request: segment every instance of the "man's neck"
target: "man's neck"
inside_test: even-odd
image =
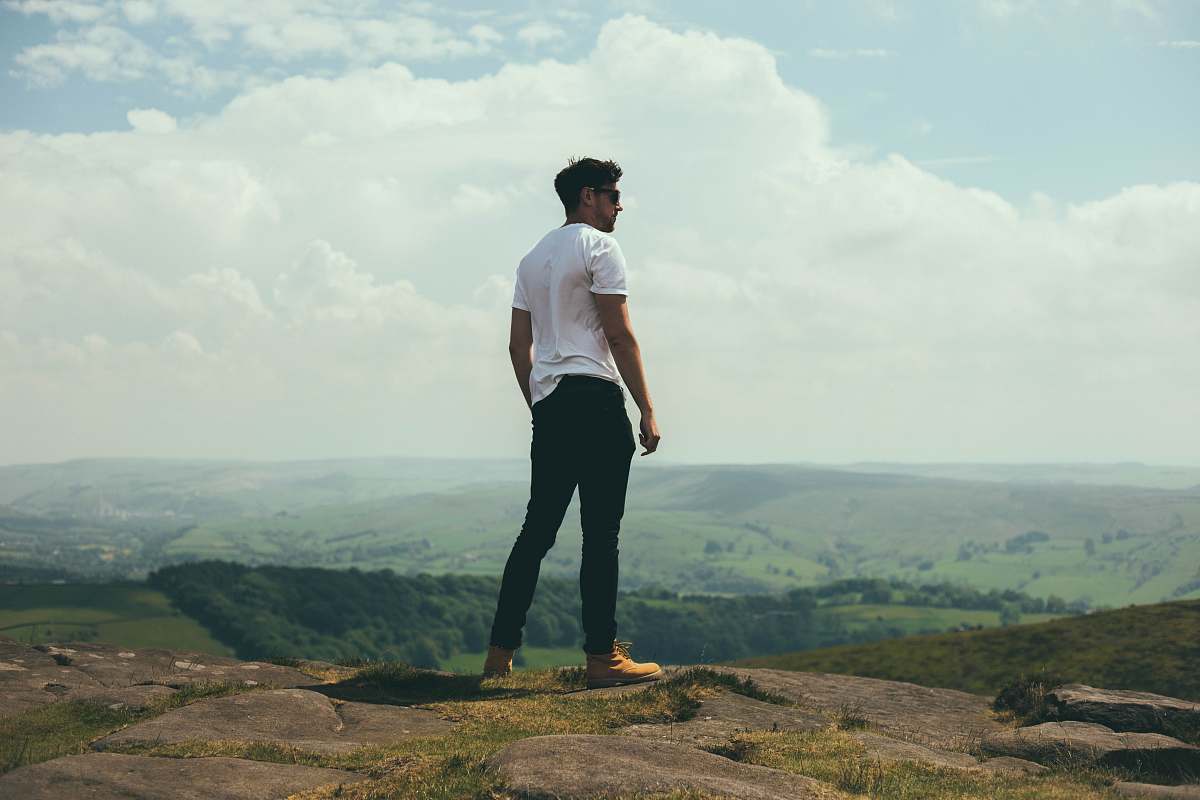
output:
[[[575,214],[569,214],[561,227],[573,224],[587,224],[596,227],[590,220],[586,219],[579,215]]]

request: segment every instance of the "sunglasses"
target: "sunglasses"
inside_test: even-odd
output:
[[[608,194],[613,205],[618,205],[620,202],[620,190],[614,189],[607,189],[595,187],[586,187],[591,189],[595,192]]]

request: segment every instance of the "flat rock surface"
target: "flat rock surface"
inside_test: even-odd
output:
[[[0,640],[0,718],[54,702],[73,690],[81,688],[101,688],[100,684],[92,677],[73,668],[60,663],[50,654],[28,645],[8,640]]]
[[[941,750],[910,742],[898,740],[870,732],[855,732],[850,735],[865,746],[867,757],[886,762],[915,762],[937,766],[964,769],[972,769],[978,767],[978,762],[973,756],[959,752]]]
[[[387,743],[418,735],[437,735],[450,730],[454,725],[426,710],[403,707],[352,702],[336,703],[322,694],[302,689],[281,689],[248,692],[231,696],[202,700],[123,729],[93,743],[95,750],[108,750],[131,744],[177,743],[192,740],[225,740],[268,741],[305,751],[328,753],[347,752],[366,745]]]
[[[1045,766],[1023,759],[1002,756],[979,761],[974,757],[964,753],[927,747],[920,744],[895,739],[869,732],[858,732],[850,735],[864,745],[868,758],[884,762],[914,762],[933,766],[1020,776],[1043,773],[1049,771]]]
[[[591,689],[578,689],[564,692],[563,696],[570,699],[580,699],[592,697],[616,696],[644,691],[656,685],[658,681]],[[664,667],[664,672],[669,674],[669,670]]]
[[[0,718],[66,699],[84,699],[104,689],[123,689],[138,685],[156,685],[174,688],[201,682],[234,682],[252,686],[291,687],[317,685],[320,681],[292,668],[261,662],[247,662],[189,651],[132,648],[96,643],[76,643],[28,645],[8,639],[0,639]]]
[[[1060,723],[1052,722],[989,734],[982,739],[981,746],[985,752],[1022,758],[1042,763],[1047,763],[1069,758],[1099,763],[1104,765],[1146,769],[1159,772],[1200,771],[1200,748],[1163,735],[1150,733],[1119,733],[1099,724],[1069,721]]]
[[[771,704],[731,692],[724,692],[719,695],[702,701],[693,718],[683,722],[660,724],[636,724],[620,730],[622,734],[662,741],[671,741],[702,748],[725,742],[735,733],[749,731],[810,731],[821,730],[830,726],[830,720],[825,716],[809,711]]]
[[[845,797],[830,785],[809,778],[763,767],[743,764],[683,745],[628,736],[559,735],[534,737],[518,740],[490,758],[488,764],[498,770],[507,787],[522,796],[563,800],[612,796],[644,792],[694,789],[741,800],[801,800]]]
[[[1200,704],[1166,696],[1143,692],[1104,689],[1078,684],[1068,684],[1054,689],[1046,695],[1046,702],[1059,719],[1099,723],[1116,731],[1151,732],[1170,733],[1172,729],[1183,727],[1200,729]]]
[[[948,689],[934,689],[909,683],[842,675],[762,669],[712,667],[712,669],[752,679],[758,687],[790,698],[811,709],[832,713],[846,712],[864,719],[882,732],[920,738],[924,744],[942,749],[965,750],[981,736],[989,732],[1004,730],[1004,726],[995,719],[990,707],[991,698]]]
[[[1041,774],[1050,771],[1046,766],[1028,760],[1007,756],[997,756],[999,757],[988,758],[978,764],[977,768],[981,770],[1016,776]]]
[[[121,708],[132,711],[142,711],[177,693],[177,689],[159,685],[137,685],[132,687],[83,689],[70,693],[70,699],[98,704],[114,709]]]
[[[245,662],[233,658],[210,655],[194,651],[139,648],[128,649],[115,645],[85,642],[56,645],[35,645],[36,648],[65,661],[103,686],[118,687],[150,683],[177,687],[196,682],[226,681],[247,682],[281,688],[313,685],[321,682],[294,668],[258,661]]]
[[[0,777],[0,797],[27,800],[62,800],[67,797],[94,800],[253,800],[282,799],[293,793],[326,785],[347,784],[363,780],[366,776],[344,771],[287,764],[267,763],[229,758],[197,758],[193,759],[153,758],[107,753],[91,753],[64,757],[16,769]]]
[[[1156,798],[1160,800],[1200,800],[1200,785],[1193,784],[1170,786],[1130,782],[1118,782],[1112,788],[1118,795],[1137,798]]]

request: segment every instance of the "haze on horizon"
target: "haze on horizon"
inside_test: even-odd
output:
[[[1196,464],[1200,429],[1200,167],[1200,4],[1174,0],[799,3],[784,11],[665,2],[588,6],[357,3],[344,11],[306,0],[250,5],[202,0],[0,1],[0,211],[6,221],[0,251],[0,464],[51,462],[80,457],[189,457],[275,460],[375,456],[525,458],[530,424],[505,351],[514,266],[530,245],[562,219],[551,178],[572,154],[616,158],[626,170],[618,235],[630,264],[630,307],[665,439],[655,459],[677,463],[805,463],[896,462]]]

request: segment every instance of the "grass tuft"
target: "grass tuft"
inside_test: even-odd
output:
[[[1044,669],[1034,674],[1022,674],[1002,688],[993,702],[993,707],[996,711],[1008,713],[1025,725],[1035,724],[1053,719],[1053,715],[1045,700],[1046,695],[1055,688],[1074,681],[1058,674],[1047,673]]]
[[[840,765],[834,783],[840,789],[857,794],[865,794],[871,797],[883,797],[888,783],[888,776],[886,771],[879,761],[868,759],[854,759],[845,761]]]
[[[864,705],[859,701],[841,703],[833,713],[833,723],[840,730],[865,730],[872,724],[866,715]]]
[[[259,690],[263,687],[247,687],[239,682],[203,682],[185,685],[172,695],[155,699],[143,709],[134,711],[124,707],[114,709],[102,704],[86,700],[65,700],[0,719],[0,774],[27,765],[63,756],[87,752],[90,742],[132,724],[202,699]]]

